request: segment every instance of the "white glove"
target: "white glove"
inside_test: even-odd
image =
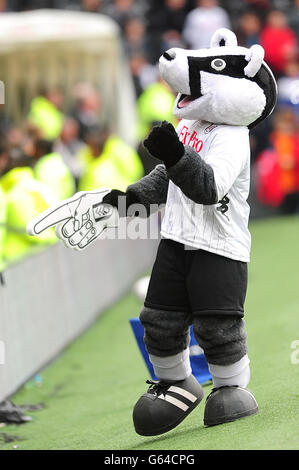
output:
[[[108,228],[117,228],[119,225],[119,217],[117,209],[107,204],[103,203],[103,198],[112,191],[108,189],[102,189],[95,191],[78,193],[70,199],[64,201],[42,213],[27,225],[27,233],[33,237],[52,227],[56,226],[56,235],[67,247],[80,251],[84,250],[89,246]]]

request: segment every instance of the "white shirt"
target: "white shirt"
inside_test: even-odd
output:
[[[213,168],[219,203],[214,205],[207,205],[197,204],[184,195],[180,188],[170,181],[164,219],[161,233],[164,238],[170,239],[196,249],[201,249],[236,260],[250,262],[251,237],[248,228],[250,209],[247,202],[250,186],[250,157],[249,132],[247,127],[239,126],[217,125],[201,121],[182,120],[179,124],[177,131],[181,141],[186,145],[191,145],[201,158]]]
[[[193,10],[187,15],[182,35],[185,41],[190,45],[191,49],[200,49],[209,47],[212,36],[216,30],[223,27],[227,28],[231,28],[229,17],[225,10],[221,7],[207,8],[200,7]]]

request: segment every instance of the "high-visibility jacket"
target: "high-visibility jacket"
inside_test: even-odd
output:
[[[105,145],[102,153],[98,158],[94,158],[91,153],[89,147],[84,148],[80,155],[81,161],[85,162],[86,170],[79,182],[79,191],[85,191],[95,190],[102,187],[106,187],[125,191],[129,185],[134,183],[144,176],[144,169],[139,156],[136,151],[126,144],[116,136],[110,136]]]
[[[6,196],[4,192],[0,186],[0,272],[4,272],[3,271],[5,267],[4,256],[4,245],[6,234],[6,229],[7,207],[7,203]]]
[[[41,158],[37,163],[34,168],[34,175],[37,180],[49,186],[56,196],[59,201],[69,198],[73,196],[76,190],[75,180],[74,179],[71,172],[64,162],[62,156],[57,153],[51,153]]]
[[[173,114],[173,110],[175,102],[175,97],[171,91],[166,86],[161,83],[155,83],[144,90],[140,96],[137,103],[137,107],[139,123],[139,128],[138,137],[140,141],[143,141],[148,135],[151,130],[153,123],[160,122],[165,120],[171,123],[176,127],[178,123]]]
[[[3,252],[5,261],[8,263],[14,262],[29,254],[33,248],[53,244],[57,242],[57,238],[53,229],[48,230],[38,237],[32,237],[26,234],[26,226],[32,219],[50,207],[58,202],[57,199],[49,187],[35,179],[32,169],[26,167],[13,169],[0,179],[1,188],[5,192],[7,201],[6,233],[4,241]]]
[[[37,96],[39,97],[34,98],[32,102],[28,118],[32,123],[42,130],[44,138],[50,140],[56,140],[60,135],[62,130],[64,117],[62,113],[46,98],[42,96]]]

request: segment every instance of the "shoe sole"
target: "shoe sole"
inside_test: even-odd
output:
[[[202,392],[202,394],[186,412],[175,422],[169,425],[163,427],[156,431],[156,433],[143,431],[135,428],[136,433],[142,436],[148,437],[161,435],[170,431],[177,427],[184,419],[186,419],[189,414],[199,405],[202,400],[204,396],[204,392]]]

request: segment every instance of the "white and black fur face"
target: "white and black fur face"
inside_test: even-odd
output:
[[[177,49],[170,49],[160,59],[160,71],[162,77],[178,95],[173,113],[179,118],[208,121],[213,123],[254,127],[273,112],[277,98],[277,86],[273,75],[270,69],[264,61],[264,49],[258,45],[253,46],[249,49],[237,46],[236,35],[223,27],[215,33],[212,39],[210,49],[191,50]]]

